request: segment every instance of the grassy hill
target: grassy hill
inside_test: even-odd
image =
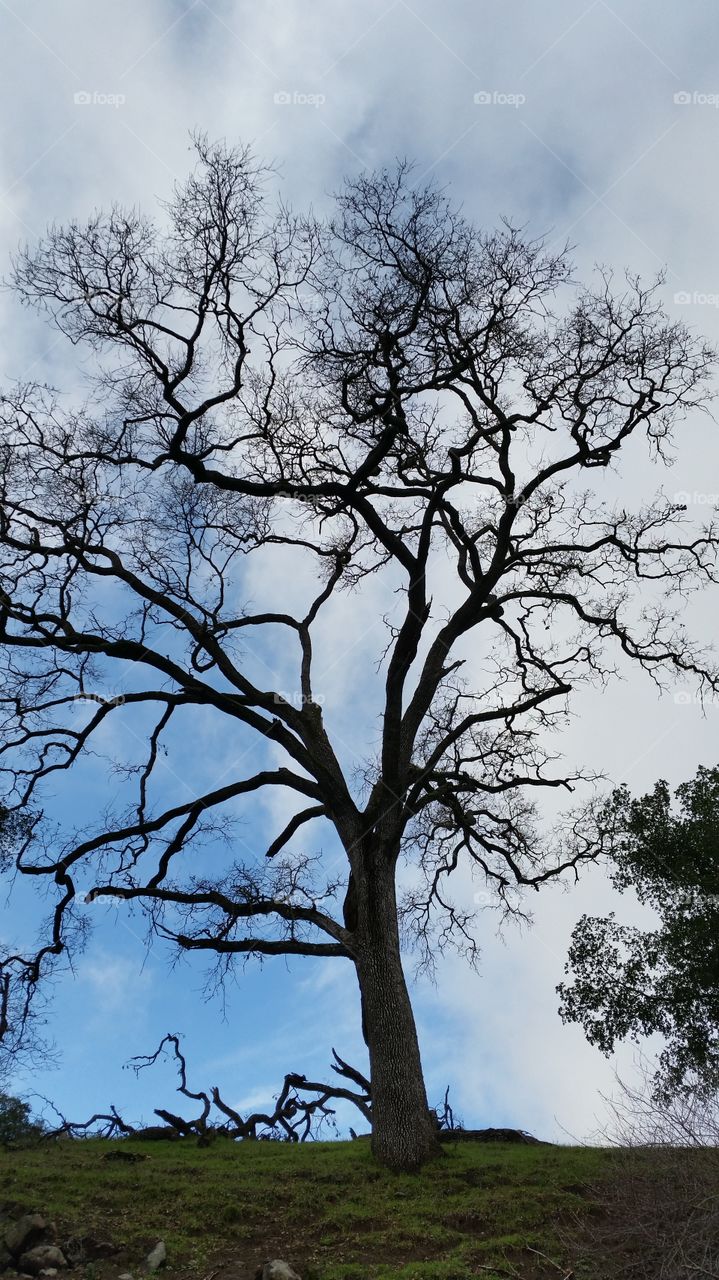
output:
[[[217,1143],[204,1150],[191,1141],[159,1142],[58,1141],[39,1148],[0,1153],[0,1203],[43,1212],[56,1221],[61,1235],[86,1234],[121,1245],[117,1258],[85,1267],[92,1280],[130,1270],[137,1276],[147,1250],[161,1238],[167,1243],[169,1268],[175,1276],[224,1277],[249,1280],[260,1262],[272,1257],[286,1258],[309,1280],[460,1280],[480,1276],[487,1280],[556,1278],[574,1269],[575,1279],[600,1280],[600,1272],[584,1269],[569,1245],[578,1220],[593,1211],[593,1187],[602,1181],[611,1159],[607,1153],[591,1149],[468,1143],[448,1148],[445,1157],[416,1175],[394,1175],[374,1165],[367,1142],[321,1143],[294,1146],[276,1143]],[[135,1164],[104,1158],[119,1149],[147,1157]]]

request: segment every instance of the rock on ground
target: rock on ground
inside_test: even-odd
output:
[[[164,1241],[159,1241],[147,1256],[146,1263],[147,1270],[152,1273],[156,1271],[165,1264],[167,1257],[167,1251]]]
[[[12,1255],[17,1256],[24,1252],[45,1241],[52,1235],[53,1231],[51,1224],[41,1215],[37,1213],[23,1215],[9,1226],[5,1232],[4,1242],[6,1247]]]
[[[23,1253],[20,1257],[18,1264],[19,1269],[34,1276],[47,1269],[63,1269],[67,1267],[67,1262],[61,1250],[53,1245],[41,1244]]]
[[[265,1263],[261,1270],[257,1274],[257,1280],[302,1280],[298,1274],[287,1262],[280,1260],[273,1260]]]

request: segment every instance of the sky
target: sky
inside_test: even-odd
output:
[[[719,338],[719,238],[716,234],[719,80],[714,53],[719,27],[715,0],[652,7],[636,0],[531,0],[367,1],[361,5],[323,0],[126,0],[121,6],[100,0],[1,0],[0,275],[19,242],[34,241],[51,221],[60,223],[116,201],[152,211],[189,169],[191,129],[245,143],[276,165],[282,197],[296,208],[324,211],[343,178],[409,156],[419,177],[434,178],[479,226],[493,227],[503,215],[556,245],[571,240],[579,279],[598,263],[651,276],[663,269],[666,308],[714,340]],[[164,1031],[182,1031],[193,1084],[219,1086],[226,1099],[241,1109],[270,1101],[287,1069],[322,1076],[333,1044],[345,1059],[363,1062],[356,984],[348,965],[338,961],[270,962],[241,971],[222,1000],[207,993],[201,966],[183,960],[172,969],[162,948],[147,949],[140,919],[107,912],[87,951],[54,989],[51,1025],[61,1066],[18,1081],[18,1087],[54,1098],[65,1113],[80,1119],[113,1103],[133,1118],[174,1103],[170,1066],[136,1077],[122,1064],[154,1049]],[[584,911],[640,919],[631,898],[618,899],[600,871],[593,871],[572,892],[552,885],[533,901],[534,926],[497,935],[494,916],[482,917],[482,964],[477,974],[451,956],[440,961],[435,983],[414,982],[413,991],[430,1098],[437,1102],[449,1083],[456,1110],[471,1125],[517,1125],[548,1139],[590,1139],[605,1121],[616,1070],[631,1073],[633,1049],[626,1046],[609,1063],[557,1017],[557,994],[573,924]],[[566,758],[642,793],[660,776],[676,784],[719,759],[719,706],[701,708],[689,687],[661,696],[641,673],[626,671],[610,690],[582,692],[561,745]],[[683,425],[673,467],[663,475],[630,451],[620,481],[629,494],[662,486],[701,519],[719,500],[719,448],[714,420],[698,414]],[[77,380],[77,355],[6,292],[0,295],[0,377],[70,386]],[[373,654],[375,600],[356,618],[352,648],[328,631],[325,694],[346,743],[366,728],[359,680]],[[167,793],[232,767],[229,745],[206,724],[175,758]],[[107,779],[99,765],[84,772],[72,803],[91,817],[107,792]],[[30,929],[33,907],[22,887],[0,922],[0,934]],[[695,634],[710,641],[715,633],[716,604],[703,596],[687,611]],[[58,791],[50,801],[61,815],[71,802]],[[474,894],[468,879],[458,893]]]

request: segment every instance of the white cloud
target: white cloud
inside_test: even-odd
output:
[[[89,990],[87,997],[89,1014],[102,1019],[113,1018],[127,1003],[130,991],[135,1010],[139,1011],[140,1003],[145,1004],[149,996],[152,983],[152,971],[146,968],[138,973],[135,966],[128,962],[127,956],[118,956],[96,948],[79,968],[78,979],[81,987]]]

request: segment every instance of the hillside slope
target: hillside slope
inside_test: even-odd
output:
[[[0,1153],[0,1203],[9,1208],[41,1211],[56,1220],[59,1236],[84,1235],[114,1242],[120,1249],[111,1260],[89,1264],[90,1280],[129,1271],[138,1276],[147,1250],[162,1238],[168,1247],[168,1267],[175,1276],[249,1280],[262,1261],[278,1256],[291,1262],[307,1280],[448,1280],[558,1277],[577,1267],[576,1277],[596,1278],[571,1252],[572,1225],[592,1210],[592,1186],[601,1181],[610,1157],[596,1149],[461,1143],[417,1176],[393,1175],[375,1165],[366,1142],[301,1144],[217,1142],[204,1150],[191,1141],[155,1142],[58,1141],[35,1149]],[[142,1157],[135,1161],[106,1157],[119,1150]]]

